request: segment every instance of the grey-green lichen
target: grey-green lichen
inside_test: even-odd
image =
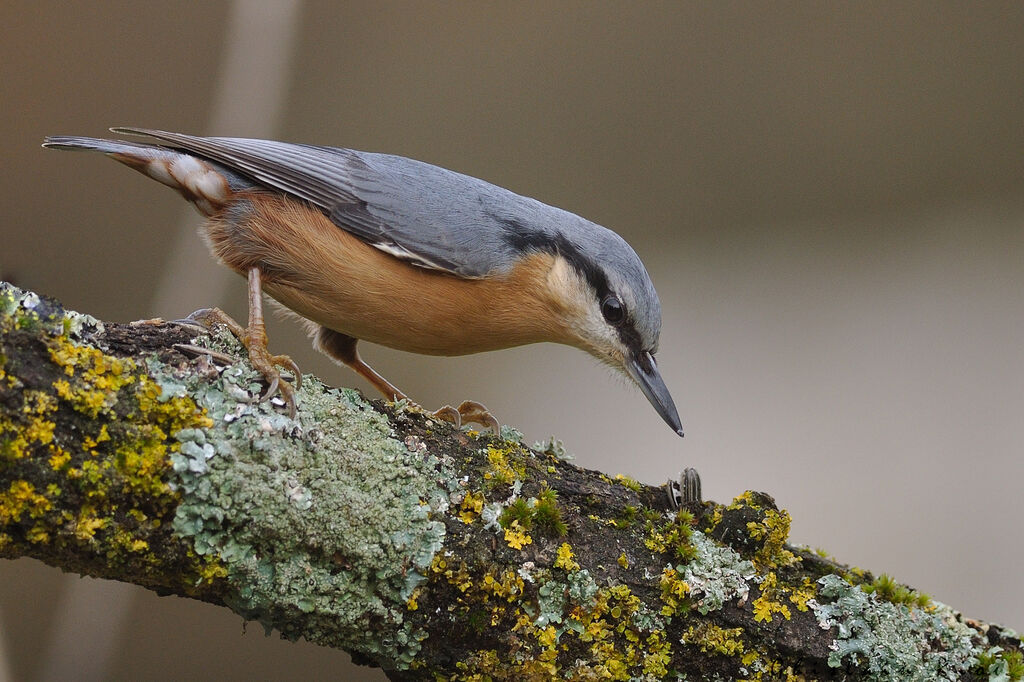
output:
[[[236,363],[209,382],[181,379],[217,425],[210,429],[186,429],[174,434],[182,446],[173,459],[176,486],[183,496],[173,524],[177,532],[193,540],[197,553],[216,555],[227,568],[233,591],[228,604],[245,618],[254,619],[292,639],[298,638],[357,652],[393,666],[405,667],[414,659],[425,633],[408,624],[407,603],[444,540],[444,524],[429,517],[448,506],[448,492],[440,486],[442,463],[394,438],[387,420],[372,409],[354,390],[328,390],[311,377],[306,377],[298,397],[302,408],[296,421],[270,403],[247,402],[260,387],[252,371]],[[164,388],[172,394],[181,389],[168,379]]]
[[[703,614],[720,609],[724,603],[733,599],[746,600],[749,592],[749,582],[755,575],[754,566],[729,547],[717,544],[700,531],[693,530],[690,541],[696,549],[696,557],[684,566],[679,567],[681,575],[689,588],[690,595],[695,598],[698,611]]]
[[[822,628],[838,628],[828,661],[831,667],[840,667],[845,662],[866,668],[870,679],[892,681],[959,680],[974,663],[979,651],[972,640],[978,634],[958,619],[950,608],[935,602],[933,609],[910,608],[884,601],[852,585],[839,576],[833,574],[820,578],[819,599],[809,602]]]

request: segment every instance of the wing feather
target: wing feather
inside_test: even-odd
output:
[[[209,159],[252,179],[258,185],[305,200],[322,210],[333,223],[383,251],[414,264],[468,278],[482,277],[492,271],[508,269],[512,252],[508,232],[526,223],[550,225],[539,213],[551,211],[571,215],[472,177],[402,157],[364,152],[349,149],[241,138],[200,137],[143,128],[114,128],[115,132],[146,136],[160,141],[163,145]]]

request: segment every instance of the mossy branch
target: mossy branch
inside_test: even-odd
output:
[[[62,309],[56,302],[3,285],[0,289],[0,558],[33,557],[66,570],[139,584],[157,591],[221,604],[288,637],[344,649],[396,679],[864,679],[1021,679],[1021,640],[1010,630],[972,621],[906,587],[786,544],[790,517],[766,495],[746,492],[728,506],[698,501],[673,511],[666,490],[576,467],[564,460],[557,442],[528,449],[511,428],[496,436],[457,431],[412,408],[366,402],[356,391],[331,389],[305,376],[296,419],[272,402],[252,402],[264,387],[245,361],[223,363],[182,343],[241,357],[239,346],[226,334],[201,335],[164,323],[106,324]]]

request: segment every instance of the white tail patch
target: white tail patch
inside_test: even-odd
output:
[[[171,156],[160,156],[151,159],[140,168],[145,174],[163,184],[179,190],[185,198],[194,203],[197,209],[205,216],[213,216],[231,199],[232,195],[227,179],[211,165],[204,161],[185,154],[175,154]]]

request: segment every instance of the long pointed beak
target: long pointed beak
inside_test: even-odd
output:
[[[625,367],[628,373],[639,386],[643,393],[666,423],[680,436],[684,435],[676,406],[658,370],[652,354],[645,351],[635,357],[628,358],[625,363]]]

